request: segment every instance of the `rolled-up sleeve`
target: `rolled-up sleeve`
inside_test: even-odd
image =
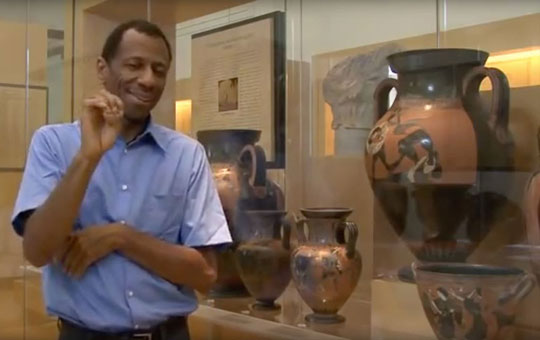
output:
[[[47,127],[42,127],[34,133],[30,145],[24,172],[15,204],[11,220],[14,230],[18,235],[22,235],[24,231],[23,226],[24,221],[23,217],[30,211],[34,210],[44,203],[60,179],[61,175],[61,165],[59,160],[59,156],[56,152],[48,137]]]
[[[181,238],[180,242],[185,245],[193,247],[216,246],[225,246],[231,243],[232,240],[224,213],[217,191],[210,167],[203,147],[198,145],[194,154],[194,164],[188,187],[184,217],[180,234]]]

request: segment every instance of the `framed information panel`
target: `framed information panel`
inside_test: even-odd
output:
[[[213,129],[253,129],[262,131],[259,144],[265,151],[268,163],[267,168],[284,168],[285,158],[285,15],[282,11],[268,14],[217,28],[212,30],[193,35],[192,40],[192,82],[193,86],[192,111],[192,132],[195,136],[197,131]]]

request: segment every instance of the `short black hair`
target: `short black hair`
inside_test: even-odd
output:
[[[170,44],[163,32],[158,26],[148,21],[141,19],[135,19],[123,23],[117,26],[109,35],[106,40],[102,50],[101,56],[105,61],[109,62],[116,54],[123,37],[124,33],[130,29],[133,29],[140,33],[153,37],[161,38],[164,41],[167,48],[169,60],[172,60],[172,53]]]

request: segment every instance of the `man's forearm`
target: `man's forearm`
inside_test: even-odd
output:
[[[40,267],[50,262],[56,252],[62,245],[71,232],[75,220],[77,216],[89,182],[92,175],[100,159],[89,159],[78,154],[74,158],[66,173],[57,185],[46,201],[29,217],[25,224],[23,243],[23,248],[25,257],[32,265]]]
[[[153,272],[159,276],[175,284],[186,285],[199,291],[205,293],[209,290],[215,281],[216,277],[216,261],[212,250],[199,250],[185,246],[168,243],[130,228],[121,237],[119,244],[118,249],[122,254],[147,269]]]

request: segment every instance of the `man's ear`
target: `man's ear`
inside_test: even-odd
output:
[[[108,78],[109,71],[109,67],[107,62],[104,58],[100,56],[97,60],[96,67],[97,75],[99,80],[101,84],[104,84],[106,79]]]

